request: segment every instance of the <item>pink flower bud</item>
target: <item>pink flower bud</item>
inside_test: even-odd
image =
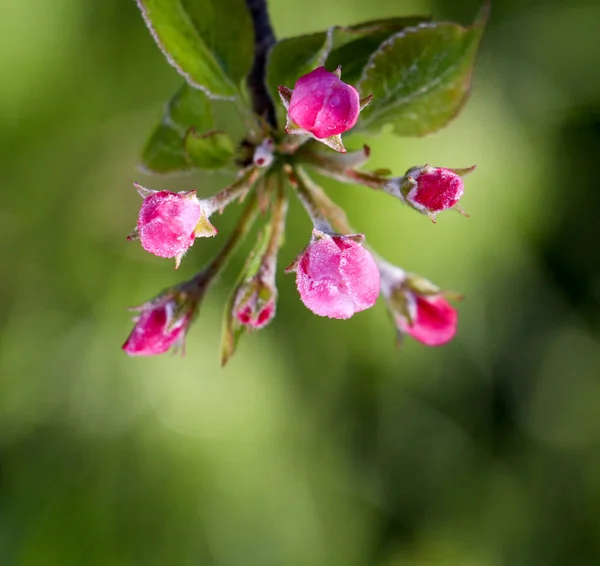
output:
[[[432,296],[416,295],[416,312],[413,316],[412,323],[402,316],[396,315],[396,322],[401,330],[427,346],[437,346],[445,344],[455,336],[457,328],[458,313],[441,294]]]
[[[457,204],[464,192],[463,175],[473,170],[475,166],[465,169],[459,169],[435,168],[427,165],[423,167],[417,167],[410,169],[404,177],[398,180],[400,192],[409,204],[414,208],[428,215],[434,220],[437,212],[451,208],[457,208],[460,212],[464,213]]]
[[[202,217],[202,208],[195,191],[175,193],[167,191],[148,191],[141,206],[137,226],[137,230],[143,249],[155,255],[167,258],[180,258],[194,242],[196,235],[196,229]]]
[[[277,292],[273,287],[257,278],[255,278],[239,288],[233,311],[239,323],[252,329],[260,329],[267,325],[275,316]]]
[[[380,258],[379,265],[381,280],[381,292],[387,303],[399,330],[399,341],[405,333],[428,346],[438,346],[446,343],[453,338],[457,330],[458,313],[447,301],[446,296],[451,296],[457,299],[462,298],[457,293],[443,292],[431,282],[414,274],[410,274]]]
[[[301,299],[307,308],[317,315],[346,320],[358,312],[371,307],[375,304],[380,291],[380,280],[378,268],[371,254],[350,236],[330,236],[321,232],[313,231],[313,240],[298,257],[295,265],[297,286]]]
[[[288,115],[290,120],[304,130],[317,138],[322,139],[341,134],[352,128],[356,124],[361,107],[359,93],[355,88],[343,82],[336,74],[326,71],[324,67],[320,67],[299,78],[296,83],[289,104]]]
[[[140,307],[141,313],[135,320],[135,326],[122,348],[126,352],[132,356],[150,356],[165,353],[174,345],[182,345],[191,317],[189,313],[178,320],[173,320],[173,311],[175,307],[169,300],[156,303],[151,302]]]

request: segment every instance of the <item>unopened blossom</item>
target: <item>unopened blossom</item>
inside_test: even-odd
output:
[[[234,314],[239,323],[251,329],[260,329],[267,325],[275,316],[277,292],[273,285],[266,281],[262,281],[258,276],[239,287],[234,305]]]
[[[378,297],[380,288],[380,280],[378,268],[371,254],[358,242],[353,237],[337,235],[333,236],[314,231],[313,240],[298,257],[295,265],[297,286],[301,299],[307,308],[317,315],[340,319],[346,319],[374,305]]]
[[[411,321],[400,315],[396,315],[396,321],[400,330],[427,346],[439,346],[448,342],[455,336],[457,329],[458,315],[457,310],[450,305],[443,295],[439,294],[434,296],[414,295],[415,306]]]
[[[438,346],[446,343],[454,337],[457,330],[458,314],[456,309],[450,305],[446,297],[452,296],[460,298],[456,293],[444,292],[431,282],[415,274],[407,273],[397,266],[391,264],[381,258],[377,258],[381,279],[381,292],[391,312],[399,331],[399,339],[406,333],[427,346]]]
[[[370,96],[361,100],[358,91],[352,86],[347,84],[341,80],[341,68],[332,73],[327,71],[324,67],[320,67],[299,78],[292,90],[284,86],[279,86],[279,92],[283,103],[288,111],[288,120],[286,126],[286,132],[292,134],[309,135],[329,146],[335,150],[342,153],[346,151],[341,140],[341,134],[352,128],[356,123],[360,112],[371,100]]]
[[[204,225],[208,223],[204,218],[201,204],[194,191],[174,193],[167,191],[152,191],[138,186],[138,190],[144,198],[140,211],[137,224],[137,234],[144,249],[149,252],[160,257],[169,258],[175,258],[178,262],[186,251],[192,246],[196,237],[200,235],[213,235],[217,233],[211,225],[212,230],[207,233]],[[202,227],[202,234],[198,231]]]
[[[289,118],[295,123],[318,138],[326,138],[330,136],[344,133],[355,125],[360,111],[360,97],[358,92],[354,87],[343,82],[336,74],[326,71],[324,67],[320,67],[299,78],[294,87],[288,111]]]
[[[427,214],[434,220],[436,213],[447,209],[454,208],[461,210],[457,205],[464,192],[464,186],[462,175],[472,171],[474,167],[466,169],[452,169],[427,166],[410,169],[404,177],[396,181],[403,197],[409,205],[421,212]]]
[[[178,320],[173,320],[174,304],[168,300],[156,302],[150,302],[140,308],[140,313],[135,319],[135,326],[122,348],[126,352],[132,356],[151,356],[165,353],[174,346],[182,346],[190,319],[189,315],[182,316]]]

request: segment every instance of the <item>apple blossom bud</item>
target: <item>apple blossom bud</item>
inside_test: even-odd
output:
[[[370,102],[371,96],[361,100],[358,92],[354,87],[343,82],[340,78],[341,73],[340,69],[333,73],[328,72],[324,67],[320,67],[298,79],[293,90],[283,86],[279,87],[280,96],[288,112],[288,121],[285,131],[291,134],[310,135],[336,150],[343,153],[345,149],[341,140],[341,134],[352,128],[356,124],[360,111]]]
[[[381,291],[393,316],[400,333],[399,338],[404,334],[408,334],[425,345],[432,346],[443,345],[452,339],[456,333],[458,313],[448,302],[445,296],[453,295],[458,298],[460,296],[447,292],[443,292],[429,281],[413,274],[409,274],[379,258],[378,262],[381,278]]]
[[[427,346],[440,346],[450,341],[456,335],[458,314],[456,309],[451,306],[442,294],[430,296],[420,295],[415,295],[415,311],[411,322],[401,316],[396,316],[396,321],[400,330]]]
[[[464,191],[462,176],[473,170],[475,166],[464,169],[453,169],[433,167],[426,165],[422,167],[415,167],[408,170],[404,177],[390,180],[385,189],[389,192],[401,198],[413,208],[425,214],[429,215],[431,219],[435,221],[435,214],[446,209],[454,208],[464,213],[457,204]]]
[[[267,138],[255,148],[253,156],[253,162],[255,166],[261,168],[265,167],[269,167],[272,163],[274,159],[275,144],[272,138]]]
[[[132,356],[150,356],[164,353],[174,346],[182,346],[185,335],[191,319],[191,311],[178,318],[173,317],[177,306],[172,299],[168,298],[164,300],[152,301],[138,308],[140,314],[135,320],[135,326],[122,348],[127,353]]]
[[[333,135],[341,134],[350,129],[356,124],[360,109],[360,98],[357,90],[344,82],[334,74],[326,71],[324,67],[320,67],[299,78],[296,82],[290,102],[288,113],[290,119],[299,126],[319,138],[326,138]]]
[[[316,315],[346,320],[358,312],[371,307],[375,304],[380,291],[380,280],[378,268],[372,256],[360,243],[365,238],[361,235],[352,236],[346,235],[330,235],[314,230],[312,241],[303,251],[288,271],[296,270],[296,283],[302,302]]]
[[[251,329],[259,329],[264,327],[273,319],[275,315],[277,292],[274,286],[274,282],[267,281],[271,278],[264,279],[257,275],[251,279],[243,283],[238,290],[234,305],[233,311],[239,323]]]
[[[196,237],[216,235],[216,231],[204,216],[201,204],[196,195],[196,191],[192,191],[175,193],[167,191],[153,191],[136,184],[136,187],[144,199],[139,213],[136,234],[145,250],[160,257],[171,258],[175,257],[177,266],[188,248],[192,246]]]

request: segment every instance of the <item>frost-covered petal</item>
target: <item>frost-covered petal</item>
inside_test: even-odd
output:
[[[183,339],[189,319],[185,317],[174,324],[169,315],[169,303],[156,305],[149,304],[143,308],[132,331],[122,349],[130,355],[135,356],[149,356],[161,354],[167,352],[170,348]]]
[[[430,212],[438,212],[455,206],[464,193],[464,185],[461,176],[450,169],[438,168],[426,168],[422,172],[414,176],[416,183],[407,195],[407,200],[416,208]]]
[[[195,238],[195,230],[202,216],[201,206],[193,191],[186,193],[174,193],[167,191],[158,191],[144,198],[140,211],[137,228],[142,247],[147,251],[161,257],[170,258],[183,255],[193,243]]]
[[[324,67],[320,67],[309,73],[299,78],[292,93],[288,111],[288,118],[294,123],[317,138],[322,139],[341,134],[350,129],[356,124],[360,110],[360,99],[357,89],[343,82],[336,74],[326,71]]]
[[[345,319],[374,305],[378,297],[380,284],[378,268],[371,254],[357,242],[341,236],[330,236],[324,235],[312,242],[304,251],[298,261],[296,271],[296,283],[302,302],[315,314],[332,318]]]

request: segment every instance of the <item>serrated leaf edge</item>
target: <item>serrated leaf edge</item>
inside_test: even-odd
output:
[[[235,100],[235,96],[218,95],[206,87],[194,81],[189,74],[184,71],[179,64],[175,61],[164,47],[162,41],[155,29],[149,16],[146,8],[142,0],[135,0],[141,13],[145,23],[152,37],[170,65],[174,67],[177,71],[186,81],[189,85],[205,93],[209,98],[217,100]],[[235,89],[235,88],[232,84],[232,88]],[[228,78],[225,79],[230,82]]]

